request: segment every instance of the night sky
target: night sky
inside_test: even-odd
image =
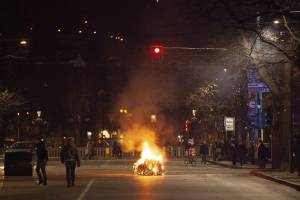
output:
[[[35,33],[39,35],[53,35],[58,28],[61,28],[64,33],[75,33],[82,28],[87,28],[92,31],[96,30],[98,35],[121,34],[134,43],[147,43],[155,42],[177,44],[175,43],[194,45],[196,37],[215,37],[221,34],[224,29],[217,26],[232,25],[224,10],[224,7],[217,1],[208,2],[193,0],[188,1],[182,0],[162,0],[157,3],[156,0],[118,0],[100,1],[94,0],[88,1],[78,0],[29,1],[11,0],[1,4],[0,12],[0,32],[3,34],[30,34]],[[88,22],[88,27],[83,24],[86,19]],[[205,46],[198,40],[196,44]],[[212,28],[215,32],[211,31]]]
[[[166,50],[162,67],[157,67],[152,63],[148,50],[150,45],[155,44],[166,46],[201,47],[224,47],[231,41],[226,38],[232,38],[233,34],[226,30],[232,26],[232,21],[224,12],[224,7],[216,1],[209,2],[196,0],[162,0],[158,3],[154,0],[112,0],[102,1],[98,0],[86,1],[81,0],[47,1],[23,1],[12,0],[2,3],[0,9],[0,30],[2,41],[9,41],[16,40],[16,44],[11,44],[17,51],[6,51],[4,47],[1,57],[0,87],[20,91],[30,102],[31,109],[43,109],[53,121],[68,122],[77,111],[90,118],[99,119],[98,113],[104,113],[108,115],[123,106],[127,106],[138,113],[145,113],[145,107],[149,113],[154,112],[158,113],[178,109],[181,117],[184,113],[180,109],[185,103],[185,96],[200,84],[210,79],[215,80],[223,70],[223,62],[211,64],[217,54],[205,54],[208,52],[193,52],[182,50],[176,51]],[[78,69],[69,64],[80,55],[87,65]],[[29,38],[28,48],[20,46],[17,41],[23,38]],[[22,61],[4,59],[7,54],[23,57]],[[114,40],[115,36],[121,36],[125,41]]]
[[[71,0],[59,1],[30,1],[12,0],[3,2],[0,9],[0,19],[1,32],[4,34],[22,34],[29,33],[31,27],[34,31],[44,35],[50,34],[56,31],[58,27],[61,27],[63,31],[70,33],[75,32],[82,27],[85,20],[87,20],[89,28],[103,34],[122,34],[132,36],[136,36],[140,34],[143,27],[143,23],[141,20],[146,9],[152,9],[158,4],[154,1],[148,0],[138,0],[120,1],[116,0],[104,1],[98,1],[94,0],[90,1]]]

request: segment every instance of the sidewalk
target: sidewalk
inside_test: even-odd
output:
[[[266,170],[254,170],[249,173],[251,174],[265,179],[279,183],[293,188],[299,191],[300,191],[300,177],[299,177],[297,172],[293,173],[288,172],[284,171]]]
[[[241,167],[239,162],[237,162],[235,166],[233,166],[231,161],[216,161],[210,160],[207,162],[211,162],[210,163],[224,167],[238,169],[258,169],[258,166],[256,165],[249,164],[245,164],[242,166]]]
[[[270,165],[271,164],[267,165],[267,169],[259,169],[257,165],[246,164],[241,167],[240,166],[238,162],[236,166],[233,166],[231,161],[210,161],[212,160],[208,161],[213,164],[218,165],[224,167],[238,169],[247,169],[251,170],[250,173],[251,174],[255,176],[259,177],[275,182],[291,187],[299,191],[300,191],[300,177],[299,177],[297,172],[293,173],[292,173],[285,171],[272,170]]]

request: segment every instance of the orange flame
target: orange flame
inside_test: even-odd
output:
[[[148,142],[144,142],[143,146],[144,146],[143,150],[141,154],[141,158],[133,165],[134,173],[140,175],[161,175],[164,173],[163,158],[162,154],[160,154],[158,148],[150,148]]]
[[[137,165],[141,164],[145,162],[145,160],[150,160],[162,162],[163,160],[163,156],[157,152],[154,152],[154,151],[150,149],[149,144],[146,142],[144,142],[143,150],[141,154],[141,158],[136,162]]]

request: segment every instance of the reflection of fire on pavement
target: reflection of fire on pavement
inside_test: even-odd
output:
[[[141,157],[133,166],[134,173],[138,175],[151,176],[162,175],[164,172],[163,159],[162,155],[158,154],[151,150],[148,143],[146,142],[145,141],[141,155]]]

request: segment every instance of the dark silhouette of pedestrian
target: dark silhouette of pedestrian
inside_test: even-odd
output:
[[[120,142],[114,141],[113,144],[113,157],[116,158],[122,158],[122,154],[121,147],[119,143]]]
[[[236,165],[237,155],[237,146],[234,139],[233,141],[232,139],[230,146],[231,153],[232,165],[235,166]]]
[[[253,141],[251,141],[249,148],[248,155],[248,159],[251,163],[253,166],[255,163],[255,154],[256,150],[255,152],[255,146]]]
[[[266,167],[266,163],[268,156],[268,151],[262,140],[259,140],[258,149],[257,151],[258,155],[257,153],[258,157],[258,163],[260,168],[264,168]]]
[[[37,157],[36,172],[38,176],[39,180],[38,184],[48,185],[47,184],[47,180],[46,167],[48,160],[48,151],[46,147],[45,141],[42,138],[37,145],[36,148]]]
[[[237,152],[239,159],[239,160],[241,167],[244,163],[245,165],[245,159],[247,151],[246,146],[242,143],[240,142],[237,148]]]
[[[85,153],[85,159],[91,160],[92,158],[92,156],[93,146],[91,141],[88,141],[86,146]]]
[[[297,135],[294,147],[295,151],[295,164],[298,171],[298,175],[300,178],[300,136],[298,135]]]
[[[216,161],[217,157],[217,141],[213,141],[215,142],[212,142],[212,157],[213,161]]]
[[[205,141],[204,142],[200,147],[200,154],[202,158],[202,159],[201,163],[206,164],[207,160],[207,156],[209,151],[208,146]]]
[[[61,162],[65,164],[66,171],[66,175],[67,187],[74,186],[75,184],[75,169],[77,164],[77,167],[80,167],[80,162],[79,158],[78,151],[74,142],[74,138],[70,137],[69,139],[68,137],[67,143],[62,149],[60,156]]]

